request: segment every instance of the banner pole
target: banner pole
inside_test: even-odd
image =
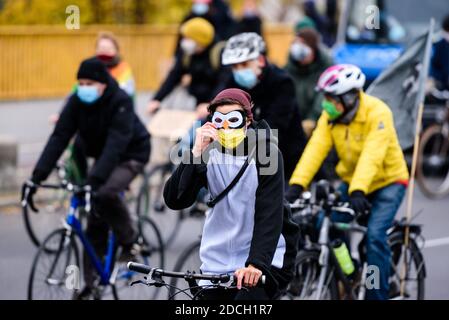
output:
[[[413,206],[413,198],[415,183],[415,178],[418,156],[419,151],[420,137],[422,119],[424,104],[422,101],[419,106],[418,111],[416,123],[416,128],[415,132],[413,154],[412,159],[410,179],[408,188],[407,192],[406,213],[406,225],[404,235],[404,262],[400,278],[401,282],[400,291],[400,296],[404,297],[405,287],[405,277],[407,270],[408,261],[407,260],[407,249],[409,245],[409,224],[411,219]]]

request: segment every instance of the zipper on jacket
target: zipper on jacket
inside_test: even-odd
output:
[[[345,137],[346,150],[348,163],[348,165],[351,161],[350,145],[349,140],[349,128],[350,127],[346,126]]]

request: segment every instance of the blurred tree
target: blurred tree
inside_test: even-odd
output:
[[[67,16],[65,12],[66,7],[70,5],[77,5],[80,9],[80,18],[81,24],[168,24],[179,23],[190,9],[192,0],[0,0],[0,24],[64,24]],[[241,8],[244,0],[229,0],[230,4],[234,11]]]

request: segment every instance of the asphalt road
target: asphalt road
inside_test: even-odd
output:
[[[449,234],[449,198],[438,200],[427,200],[417,189],[414,196],[414,212],[422,211],[414,221],[423,224],[423,234],[426,240],[423,250],[427,267],[426,294],[426,299],[449,299]],[[19,143],[19,161],[22,175],[26,177],[45,141],[52,128],[48,121],[48,116],[59,110],[62,104],[62,100],[42,100],[38,101],[12,102],[0,102],[0,134],[14,135]],[[20,210],[12,208],[0,208],[0,299],[25,299],[27,282],[33,256],[36,250],[26,235]],[[171,267],[182,249],[196,239],[201,230],[201,222],[191,218],[183,224],[174,244],[167,252],[167,267]],[[148,94],[139,94],[137,101],[137,111],[144,119],[143,110],[144,106],[149,96]],[[402,216],[404,212],[404,204],[398,216]]]

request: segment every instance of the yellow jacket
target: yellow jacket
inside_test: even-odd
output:
[[[350,124],[329,123],[329,119],[326,112],[322,112],[317,125],[289,182],[291,184],[296,184],[307,187],[325,159],[332,146],[335,146],[339,159],[336,171],[343,181],[349,184],[349,193],[358,189],[368,194],[394,182],[408,180],[409,175],[405,160],[400,146],[394,126],[392,113],[387,105],[380,100],[361,92],[359,108],[353,120]]]

